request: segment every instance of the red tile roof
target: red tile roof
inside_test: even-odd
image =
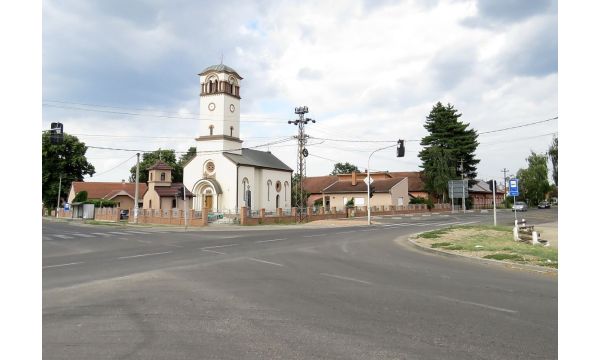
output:
[[[157,161],[153,166],[148,169],[149,170],[173,170],[173,168],[167,164],[161,161]]]
[[[157,194],[161,197],[173,197],[178,196],[179,192],[179,189],[184,185],[181,183],[173,183],[169,186],[155,186],[155,190]],[[186,187],[186,197],[191,198],[189,197],[194,197],[194,196]]]
[[[423,173],[414,171],[416,172],[390,172],[391,177],[404,177],[408,178],[408,192],[422,192],[426,191],[424,182]]]
[[[76,196],[76,194],[82,191],[87,191],[88,195],[88,199],[110,199],[123,190],[133,198],[135,195],[135,183],[113,182],[71,182]],[[144,183],[140,183],[138,190],[140,199],[147,189],[147,185]]]
[[[321,193],[323,189],[334,183],[338,181],[338,177],[334,175],[330,175],[326,176],[308,177],[304,179],[303,184],[304,191],[308,192],[309,194],[316,193]]]
[[[361,180],[362,181],[357,181],[356,185],[352,185],[352,181],[338,181],[334,183],[330,186],[323,190],[324,193],[338,193],[361,192],[367,192],[367,186],[365,182]],[[405,178],[394,177],[396,178],[391,178],[379,180],[374,180],[371,185],[374,187],[374,193],[384,193],[389,192],[391,188],[403,180]]]

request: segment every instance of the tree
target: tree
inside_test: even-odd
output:
[[[432,146],[429,150],[422,167],[430,170],[425,175],[424,183],[426,191],[438,198],[442,198],[443,202],[445,202],[445,197],[448,187],[448,181],[456,178],[456,172],[449,150],[436,146]]]
[[[296,172],[292,177],[291,198],[292,203],[292,207],[301,207],[305,208],[307,199],[309,195],[306,191],[300,193],[298,185],[300,177]]]
[[[550,189],[550,185],[548,181],[548,177],[547,156],[544,154],[537,154],[533,151],[527,159],[528,165],[528,169],[520,169],[517,173],[517,178],[519,179],[520,197],[529,203],[529,205],[534,206],[545,199],[546,195]]]
[[[88,175],[92,176],[95,172],[94,166],[88,162],[86,156],[87,146],[76,137],[65,133],[63,137],[63,142],[59,144],[51,144],[50,135],[49,131],[42,132],[42,200],[46,208],[55,208],[57,205],[59,182],[60,180],[60,196],[62,200],[65,200],[70,189],[72,181],[83,181],[84,175]]]
[[[347,162],[345,163],[336,163],[333,170],[330,175],[346,174],[351,173],[354,171],[359,172],[361,172],[360,171],[357,166]]]
[[[178,162],[179,166],[183,169],[183,167],[197,155],[197,148],[195,147],[189,147],[187,153],[183,154],[180,158]]]
[[[461,114],[450,104],[445,106],[438,102],[432,109],[426,120],[424,127],[430,134],[422,138],[421,145],[425,148],[419,153],[425,178],[431,192],[439,197],[445,193],[447,186],[447,180],[454,177],[459,179],[463,176],[468,179],[473,179],[477,176],[476,167],[480,160],[475,158],[475,154],[478,144],[477,139],[478,135],[474,129],[467,129],[470,124],[459,121]]]
[[[554,185],[558,186],[558,138],[553,136],[553,140],[549,148],[548,153],[550,159],[552,164],[552,177],[554,184]]]
[[[159,160],[167,164],[173,168],[172,173],[172,182],[182,182],[183,178],[183,171],[177,162],[175,151],[174,149],[164,150],[160,149],[153,152],[142,154],[142,160],[140,163],[140,177],[139,182],[143,183],[148,181],[148,169],[154,165]],[[136,168],[135,164],[130,170],[131,175],[129,181],[135,182]]]

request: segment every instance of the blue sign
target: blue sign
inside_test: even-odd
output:
[[[518,179],[516,178],[509,180],[509,196],[519,196],[518,181]]]
[[[69,211],[70,209],[70,204],[68,203],[64,203],[64,209],[65,211]]]

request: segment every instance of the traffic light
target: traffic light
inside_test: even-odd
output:
[[[498,189],[497,184],[498,183],[494,180],[489,180],[491,181],[487,181],[487,183],[489,187],[490,191],[493,191],[495,186],[496,191]]]
[[[51,143],[52,144],[59,144],[63,142],[63,124],[61,123],[51,123],[50,137]]]
[[[182,198],[183,200],[184,198],[184,188],[183,186],[180,188],[179,189],[178,197]]]
[[[372,198],[374,193],[375,188],[374,187],[373,185],[370,185],[369,192],[369,198]]]
[[[405,151],[404,140],[398,140],[397,147],[397,157],[404,157],[405,153]]]

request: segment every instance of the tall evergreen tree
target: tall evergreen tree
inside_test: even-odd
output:
[[[478,135],[474,129],[467,129],[470,124],[462,122],[458,119],[462,116],[451,104],[445,106],[438,102],[432,109],[426,120],[424,127],[430,133],[421,139],[421,144],[424,148],[419,154],[422,164],[426,186],[432,194],[442,198],[447,191],[447,183],[448,177],[459,179],[463,176],[467,179],[473,179],[477,176],[476,167],[480,160],[475,158],[475,154],[478,144],[477,139]]]
[[[85,143],[79,141],[77,137],[65,133],[61,144],[52,144],[49,131],[42,132],[42,200],[46,208],[55,208],[57,205],[59,182],[60,179],[60,196],[63,201],[67,198],[72,181],[83,181],[84,175],[92,175],[96,172],[93,165],[87,161],[85,154],[87,150]]]

